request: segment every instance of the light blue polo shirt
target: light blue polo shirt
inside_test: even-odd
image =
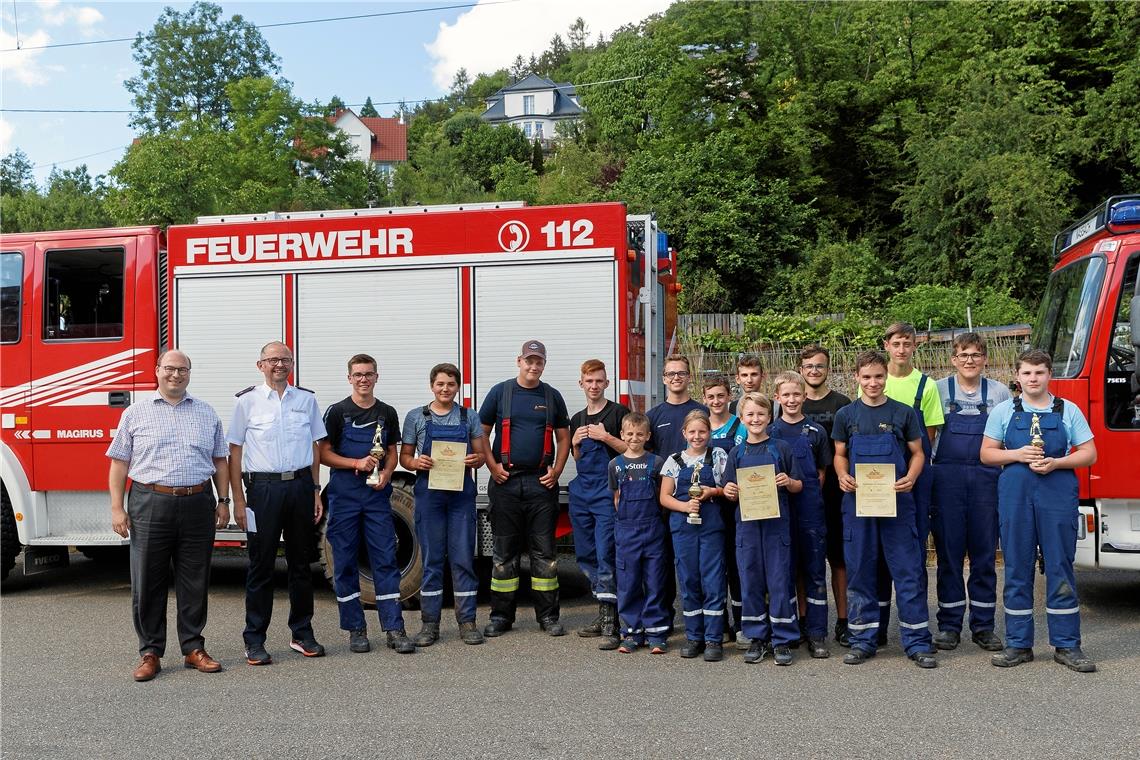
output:
[[[1064,399],[1062,416],[1063,426],[1067,436],[1070,448],[1092,440],[1094,436],[1081,410],[1074,403]],[[989,415],[984,433],[985,437],[1004,442],[1009,422],[1015,412],[1012,398],[998,404]],[[1050,393],[1048,404],[1042,408],[1035,407],[1023,402],[1023,409],[1028,412],[1047,413],[1052,411],[1054,396]]]

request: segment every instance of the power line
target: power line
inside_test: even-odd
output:
[[[258,30],[265,29],[342,21],[397,16],[456,9],[472,8],[478,5],[494,5],[518,2],[521,0],[491,0],[484,3],[477,2],[424,8],[417,8],[366,14],[332,17],[254,25]],[[118,43],[135,41],[136,37],[123,37],[98,40],[62,43],[52,43],[36,46],[20,47],[18,43],[16,48],[0,49],[0,52],[14,52]],[[209,33],[204,30],[196,34],[188,33],[189,37]]]
[[[9,108],[0,106],[0,112],[5,113],[77,114],[132,114],[139,112],[134,109],[63,109]],[[382,101],[372,101],[372,106],[393,105],[407,105],[444,100],[451,96],[444,95],[439,97]],[[555,86],[554,89],[561,89],[578,88],[636,80],[644,77],[644,75],[632,76],[578,84]],[[173,109],[164,112],[169,114],[190,113],[195,109]],[[366,103],[345,104],[345,107],[364,107]],[[464,96],[463,100],[470,100],[472,96]]]
[[[34,165],[32,169],[42,168],[48,166],[55,166],[61,164],[65,164],[81,160],[88,158],[126,149],[130,145],[118,146],[97,152],[88,154],[81,156],[58,161],[46,162]]]

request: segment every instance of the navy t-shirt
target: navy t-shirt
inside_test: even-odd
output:
[[[654,452],[664,457],[683,450],[687,448],[682,429],[684,419],[692,410],[702,410],[707,416],[708,412],[707,407],[692,399],[680,404],[664,402],[650,409],[647,414],[650,421],[651,436],[646,445],[646,450]]]
[[[887,398],[883,405],[872,407],[858,399],[836,413],[832,434],[833,440],[847,443],[855,433],[870,435],[889,432],[894,435],[905,458],[910,459],[906,442],[920,440],[923,434],[915,410],[909,405]]]
[[[541,465],[544,446],[544,434],[547,417],[545,383],[541,383],[535,388],[523,388],[514,378],[497,384],[490,389],[479,409],[480,423],[494,427],[492,453],[495,460],[501,463],[501,425],[502,417],[501,400],[504,386],[508,383],[512,384],[511,435],[511,466],[536,467]],[[569,428],[568,412],[563,397],[556,389],[550,388],[554,403],[553,424],[554,429]]]

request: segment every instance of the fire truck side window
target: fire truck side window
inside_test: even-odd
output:
[[[124,251],[120,248],[48,251],[45,260],[45,293],[43,335],[44,341],[107,339],[122,338],[123,332],[124,292]]]
[[[1111,429],[1140,429],[1140,380],[1137,376],[1137,357],[1132,341],[1130,316],[1133,296],[1137,295],[1137,275],[1140,264],[1140,253],[1133,253],[1126,266],[1116,310],[1112,340],[1108,350],[1105,378],[1105,404],[1106,426]]]
[[[23,255],[18,252],[0,252],[0,343],[15,343],[20,340],[21,330],[20,320],[21,316],[23,277]]]

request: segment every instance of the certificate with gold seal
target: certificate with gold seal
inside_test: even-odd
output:
[[[428,490],[455,491],[463,491],[465,471],[464,461],[467,451],[466,443],[443,441],[433,441],[429,455],[434,462],[428,474]]]
[[[856,517],[896,517],[895,464],[855,463],[856,493]]]
[[[774,464],[767,464],[737,469],[737,484],[739,491],[739,500],[741,520],[746,521],[780,518],[780,510],[776,482],[776,473]]]

